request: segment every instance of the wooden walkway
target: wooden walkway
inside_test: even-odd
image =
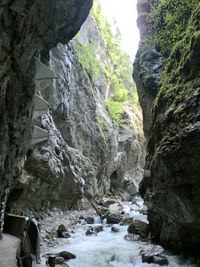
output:
[[[16,261],[16,251],[18,247],[20,244],[20,239],[17,238],[13,236],[7,234],[3,234],[3,240],[0,240],[0,267],[15,267],[17,266]]]

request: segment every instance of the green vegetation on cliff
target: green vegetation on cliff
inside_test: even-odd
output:
[[[200,40],[200,25],[199,21],[200,15],[200,4],[198,0],[181,0],[183,1],[162,0],[153,8],[151,16],[153,27],[153,40],[165,57],[163,71],[161,77],[159,93],[154,104],[154,109],[160,109],[165,107],[169,109],[170,105],[176,111],[174,114],[174,119],[177,123],[177,127],[181,130],[197,116],[188,110],[189,104],[195,92],[199,87],[200,79],[200,66],[199,62]]]
[[[95,52],[94,45],[93,43],[89,43],[85,45],[82,45],[77,42],[74,42],[74,48],[75,46],[77,56],[79,61],[83,67],[91,77],[94,77],[99,78],[101,75],[100,63],[96,56]]]
[[[105,66],[104,72],[109,78],[110,76],[112,90],[109,98],[106,103],[108,112],[109,112],[114,122],[120,124],[123,112],[123,104],[127,101],[132,102],[132,104],[137,105],[138,103],[138,99],[135,86],[134,86],[132,78],[132,67],[130,59],[128,55],[121,49],[120,44],[120,35],[118,31],[114,34],[110,25],[105,16],[101,7],[100,3],[96,0],[94,3],[92,11],[92,15],[96,22],[101,33],[103,39],[107,48],[108,55],[111,60],[112,67],[108,66]]]
[[[199,2],[199,0],[162,0],[155,3],[152,9],[150,19],[154,36],[155,38],[154,40],[156,44],[161,50],[162,53],[167,56],[180,39],[184,37],[188,22],[194,8]]]
[[[113,120],[119,125],[121,120],[121,117],[123,113],[123,106],[122,102],[113,100],[111,99],[110,98],[107,102],[107,109]]]
[[[117,28],[113,30],[104,14],[100,4],[98,0],[95,0],[91,14],[93,18],[89,18],[89,27],[94,23],[95,32],[86,36],[84,30],[81,36],[80,32],[73,41],[73,47],[79,63],[81,64],[83,68],[87,73],[92,83],[100,80],[104,81],[108,85],[105,91],[109,89],[108,95],[105,102],[106,107],[114,123],[118,125],[125,123],[123,119],[124,107],[125,104],[138,105],[138,98],[132,75],[132,65],[128,54],[121,49],[120,44],[120,34]]]

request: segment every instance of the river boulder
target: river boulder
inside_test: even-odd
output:
[[[107,219],[107,223],[110,224],[119,224],[121,220],[121,216],[118,214],[108,214],[106,218]]]
[[[149,226],[148,224],[144,222],[139,220],[135,220],[132,224],[129,225],[127,230],[128,232],[129,233],[138,235],[143,239],[144,239],[148,238],[149,232]]]

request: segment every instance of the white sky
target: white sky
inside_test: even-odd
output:
[[[133,60],[137,51],[139,40],[139,32],[136,23],[137,16],[137,12],[136,8],[137,0],[100,0],[101,5],[104,10],[105,14],[108,18],[110,20],[114,17],[117,23],[117,25],[121,33],[122,39],[122,47],[130,56],[132,60]]]

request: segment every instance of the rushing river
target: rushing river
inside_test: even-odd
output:
[[[74,233],[69,240],[69,244],[63,245],[62,247],[52,248],[51,252],[58,252],[64,250],[74,253],[76,255],[76,259],[68,261],[69,267],[134,267],[145,267],[158,266],[160,265],[152,264],[142,263],[140,253],[141,249],[148,245],[146,243],[138,241],[128,241],[123,238],[127,233],[127,226],[114,225],[120,230],[116,233],[111,232],[111,227],[104,222],[103,227],[104,230],[96,235],[86,236],[86,230],[88,229],[89,225],[79,224],[74,226],[73,229]],[[192,267],[197,266],[185,261],[183,262],[180,257],[169,255],[171,254],[167,253],[163,255],[168,257],[169,263],[168,267],[180,267],[178,266]],[[135,219],[146,221],[146,216],[141,214],[137,211],[130,211],[130,203],[123,203],[124,209],[127,213],[131,214]],[[100,224],[97,219],[95,224],[91,225],[93,227]]]

